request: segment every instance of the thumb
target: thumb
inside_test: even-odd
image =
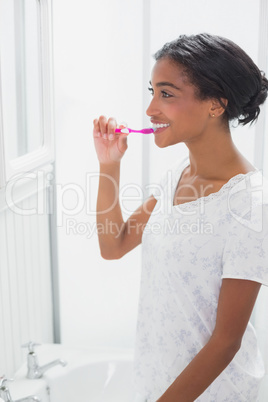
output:
[[[125,153],[125,151],[126,151],[128,147],[127,140],[127,135],[120,135],[119,139],[118,140],[118,148],[121,153]]]

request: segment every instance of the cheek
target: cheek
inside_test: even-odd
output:
[[[188,108],[183,108],[177,109],[176,118],[172,122],[172,135],[174,135],[174,139],[179,142],[188,141],[190,138],[198,136],[206,129],[207,123],[207,116],[203,108],[195,104],[195,107],[192,106]]]
[[[189,102],[184,105],[178,112],[178,116],[180,116],[181,121],[184,121],[187,125],[189,124],[193,126],[197,124],[202,125],[207,122],[208,115],[207,108],[204,107],[204,105],[197,102]]]
[[[172,113],[172,117],[171,119],[173,124],[175,128],[182,127],[188,127],[196,124],[200,119],[200,113],[196,110],[192,108],[182,107],[180,108],[173,108]]]
[[[166,106],[166,111],[165,109],[164,113],[168,118],[170,121],[176,124],[176,122],[180,121],[185,115],[186,117],[187,110],[184,108],[175,104],[170,104]]]
[[[193,103],[192,101],[183,99],[182,100],[172,103],[166,106],[166,113],[170,115],[173,120],[189,117],[195,115],[200,112],[200,108],[199,108],[197,103]]]

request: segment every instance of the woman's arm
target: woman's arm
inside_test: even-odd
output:
[[[219,298],[216,325],[212,335],[208,342],[195,357],[192,361],[177,378],[160,398],[156,402],[192,402],[196,400],[227,366],[232,360],[240,347],[242,339],[256,300],[261,284],[253,281],[236,279],[223,279]]]
[[[128,220],[124,222],[119,200],[120,170],[120,162],[127,148],[126,136],[122,135],[115,135],[116,121],[111,117],[108,121],[103,115],[99,119],[94,119],[94,128],[93,132],[96,151],[100,164],[100,173],[97,203],[97,223],[99,243],[102,257],[106,259],[116,259],[120,258],[139,244],[140,244],[143,230],[147,222],[156,203],[156,199],[152,196],[134,212]]]
[[[97,222],[99,243],[102,257],[106,259],[119,259],[141,243],[142,234],[145,226],[157,201],[153,196],[150,197],[124,222],[122,215],[118,193],[119,185],[120,165],[117,164],[108,166],[106,165],[100,167],[100,172],[99,187],[97,203]]]

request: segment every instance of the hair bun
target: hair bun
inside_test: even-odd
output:
[[[244,108],[243,107],[242,116],[245,118],[240,118],[238,119],[239,123],[243,124],[244,125],[251,122],[252,123],[258,118],[260,111],[260,105],[264,103],[267,97],[268,91],[268,81],[263,72],[261,72],[261,82],[260,89],[255,95],[250,98],[250,100]]]

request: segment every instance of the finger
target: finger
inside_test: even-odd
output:
[[[114,140],[115,138],[115,130],[117,126],[117,122],[116,122],[115,118],[112,117],[108,119],[108,130],[107,135],[108,133],[108,139],[110,140]]]
[[[99,119],[100,131],[102,135],[105,134],[107,134],[107,119],[106,117],[102,115],[102,116],[99,117]]]
[[[94,119],[93,124],[93,136],[96,137],[100,137],[100,128],[99,121],[98,119]]]

